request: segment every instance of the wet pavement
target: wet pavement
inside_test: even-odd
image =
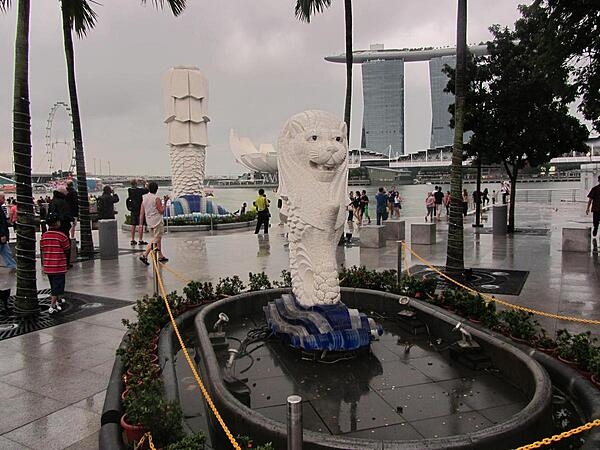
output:
[[[116,349],[124,331],[120,319],[134,317],[131,305],[28,334],[0,341],[0,399],[4,408],[0,417],[0,449],[96,449],[102,404]],[[547,229],[548,233],[520,233],[502,238],[488,233],[475,233],[469,217],[465,227],[465,265],[475,267],[530,271],[520,296],[502,295],[505,300],[549,312],[600,320],[600,254],[561,252],[561,227],[590,225],[592,219],[583,215],[585,203],[552,205],[518,204],[517,228]],[[485,395],[464,398],[464,414],[459,421],[455,413],[436,417],[424,415],[410,405],[415,395],[430,396],[485,385],[486,379],[464,377],[471,385],[461,385],[462,376],[447,377],[449,369],[441,365],[435,370],[425,362],[427,357],[416,357],[417,348],[413,347],[410,354],[416,358],[407,362],[385,345],[377,355],[383,374],[373,374],[366,386],[364,406],[353,411],[352,402],[340,409],[323,398],[311,400],[305,423],[357,436],[369,435],[373,429],[388,424],[384,432],[391,436],[401,433],[405,437],[430,435],[450,428],[459,432],[471,430],[510,415],[516,402],[488,404]],[[288,269],[288,251],[281,228],[274,224],[268,237],[255,236],[252,232],[178,233],[164,237],[164,252],[170,259],[168,266],[179,275],[162,270],[167,290],[181,290],[188,278],[216,282],[218,278],[238,274],[247,283],[248,273],[265,271],[271,279],[278,279],[282,269]],[[67,276],[67,290],[132,302],[141,295],[153,293],[152,270],[137,260],[138,253],[124,253],[116,260],[78,262]],[[388,240],[388,246],[381,249],[362,249],[356,246],[338,248],[339,262],[349,266],[363,264],[372,269],[397,268],[397,246]],[[447,223],[442,218],[437,229],[437,243],[431,246],[415,245],[414,250],[435,265],[445,264]],[[281,404],[274,403],[273,397],[282,396],[283,390],[273,390],[271,399],[259,398],[265,414],[281,415]],[[587,330],[589,326],[543,319],[542,324],[551,332],[561,327],[577,332]],[[405,373],[404,381],[386,378],[387,367],[404,363],[415,369]],[[425,391],[418,388],[421,375],[431,378],[441,391]],[[16,279],[0,266],[0,287],[14,287]],[[390,415],[369,416],[371,409],[388,404]],[[130,249],[128,233],[119,232],[119,248]],[[386,390],[395,395],[389,405],[379,393]],[[48,282],[39,271],[38,289],[48,288]],[[449,400],[441,413],[453,411]],[[407,255],[408,265],[421,264]],[[420,222],[423,218],[408,218],[407,223]],[[491,395],[492,400],[506,395],[499,392]],[[337,424],[323,418],[338,416]],[[396,406],[403,406],[399,416]],[[445,421],[443,430],[438,425]]]

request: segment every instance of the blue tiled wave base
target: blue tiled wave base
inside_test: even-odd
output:
[[[229,215],[228,211],[220,205],[218,205],[214,199],[210,197],[205,197],[198,195],[183,195],[173,200],[169,208],[167,213],[169,217],[188,216],[193,214],[204,215]]]
[[[362,313],[355,309],[350,309],[341,303],[334,305],[321,305],[309,308],[305,308],[299,305],[292,294],[285,294],[280,298],[267,304],[264,308],[267,322],[272,331],[281,338],[283,342],[294,348],[312,351],[328,350],[338,352],[356,350],[370,345],[371,340],[383,333],[382,327]]]

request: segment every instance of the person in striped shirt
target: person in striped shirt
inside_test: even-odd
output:
[[[65,302],[62,298],[65,288],[65,275],[67,271],[67,259],[70,249],[70,240],[63,232],[59,231],[61,225],[59,216],[55,213],[49,213],[46,219],[49,230],[42,234],[40,245],[42,255],[43,269],[48,277],[51,288],[51,305],[47,313],[52,314],[61,311],[60,303]]]

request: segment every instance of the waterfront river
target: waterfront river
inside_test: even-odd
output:
[[[564,200],[572,200],[575,194],[575,200],[582,200],[581,193],[576,190],[580,187],[579,182],[555,182],[533,183],[522,182],[517,185],[517,201],[525,200],[525,193],[528,200],[555,203]],[[434,186],[425,184],[417,185],[400,185],[396,187],[403,198],[401,216],[414,217],[425,215],[425,200],[427,193],[433,190]],[[258,187],[217,188],[213,190],[215,200],[230,212],[238,210],[244,201],[251,205],[257,194]],[[118,188],[114,191],[120,196],[120,202],[115,206],[118,213],[117,217],[120,225],[123,221],[127,212],[125,204],[127,196],[127,188]],[[374,197],[379,186],[350,186],[347,191],[366,190],[370,200],[370,209],[374,218]],[[487,184],[482,184],[482,190],[487,187],[489,191],[490,199],[493,190],[498,191],[498,201],[501,202],[500,184]],[[277,200],[277,195],[272,188],[265,188],[267,196],[271,201],[272,208],[276,208]],[[171,194],[169,187],[159,187],[158,195]],[[464,188],[468,191],[471,199],[475,184],[465,184]],[[449,191],[450,185],[442,185],[443,192]],[[553,195],[550,199],[549,192]],[[319,202],[318,198],[313,200]]]

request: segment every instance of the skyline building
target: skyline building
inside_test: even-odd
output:
[[[454,137],[454,131],[449,125],[452,116],[448,110],[449,106],[454,103],[454,95],[444,91],[448,82],[448,78],[446,74],[441,71],[446,64],[453,68],[456,66],[456,56],[443,56],[430,59],[429,63],[431,98],[432,120],[431,131],[430,148],[452,145]]]
[[[404,155],[404,60],[385,61],[381,60],[366,61],[362,66],[364,107],[363,112],[362,139],[361,148],[378,151],[388,151],[392,154]]]
[[[430,136],[430,148],[447,146],[453,143],[454,130],[449,127],[451,116],[447,109],[454,101],[454,95],[444,92],[448,78],[442,71],[444,64],[456,67],[456,49],[452,47],[427,47],[412,49],[384,49],[384,44],[372,44],[369,50],[353,51],[353,63],[362,65],[363,83],[363,120],[361,142],[361,148],[386,154],[405,155],[404,142],[404,63],[408,62],[429,61],[432,121]],[[487,45],[476,45],[468,47],[470,52],[478,56],[487,53]],[[324,59],[331,62],[346,63],[346,54],[333,56],[328,56]]]

